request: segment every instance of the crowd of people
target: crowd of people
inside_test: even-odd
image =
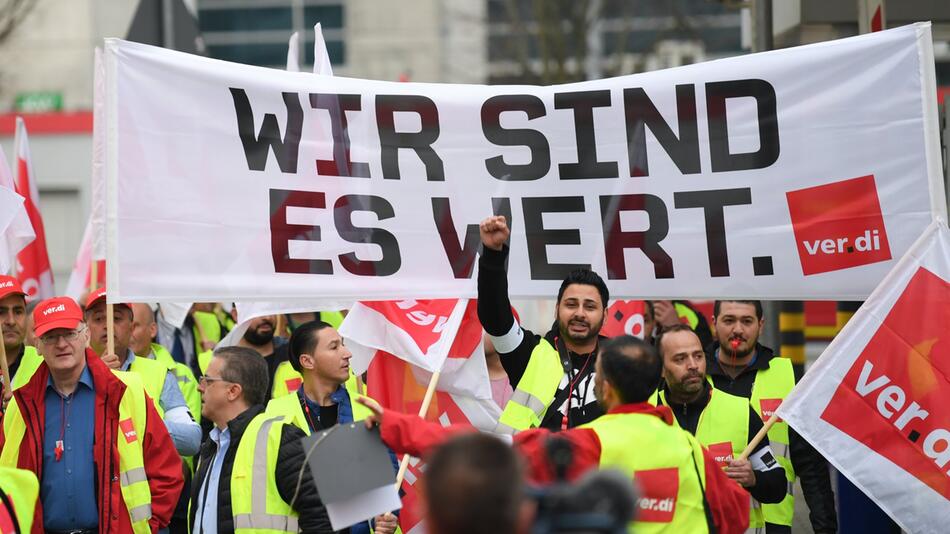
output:
[[[601,335],[610,298],[607,286],[596,272],[581,269],[567,274],[557,295],[552,329],[539,335],[521,325],[509,301],[506,271],[509,231],[503,216],[483,220],[478,275],[478,315],[485,332],[486,356],[493,395],[502,413],[492,434],[461,425],[446,426],[383,407],[364,395],[363,378],[350,371],[350,353],[337,330],[344,314],[321,312],[252,319],[236,345],[214,347],[238,319],[212,304],[195,304],[182,326],[172,325],[149,304],[106,304],[105,287],[92,292],[81,305],[65,296],[27,305],[25,292],[14,277],[0,276],[0,324],[11,381],[4,377],[0,465],[0,532],[79,534],[100,532],[171,533],[334,532],[300,439],[338,424],[359,421],[377,428],[397,470],[397,455],[407,454],[427,460],[421,500],[428,532],[436,534],[559,532],[790,532],[795,508],[793,486],[799,478],[815,533],[837,532],[837,523],[828,465],[812,447],[779,419],[768,430],[766,440],[752,442],[795,383],[791,363],[758,342],[764,321],[761,304],[754,300],[717,300],[710,322],[684,301],[645,301],[643,339],[627,335],[608,338]],[[350,526],[342,532],[389,534],[400,531],[398,510]],[[625,496],[610,512],[601,493]],[[626,482],[630,491],[597,492],[598,483],[621,489]],[[577,526],[590,512],[605,520]],[[615,478],[589,479],[600,472],[613,472]],[[585,490],[566,492],[573,484]]]

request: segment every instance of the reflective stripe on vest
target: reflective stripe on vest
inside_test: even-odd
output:
[[[236,534],[292,532],[298,532],[298,515],[288,503],[284,501],[277,489],[275,473],[282,430],[286,420],[282,417],[263,413],[256,416],[248,425],[244,432],[235,454],[230,483],[233,519]]]
[[[270,416],[284,416],[286,424],[291,424],[303,430],[307,435],[311,434],[308,422],[304,413],[298,396],[294,394],[271,399],[267,404],[266,413]],[[355,401],[358,395],[356,378],[352,373],[344,386],[349,396],[354,421],[362,421],[372,414],[369,409]]]
[[[763,400],[768,410],[774,410],[778,401],[784,399],[793,388],[795,384],[793,368],[790,360],[782,357],[774,357],[769,361],[770,367],[757,372],[750,399],[753,408],[765,422],[769,417],[763,414]],[[762,505],[765,522],[791,526],[793,521],[794,507],[793,485],[796,476],[790,460],[789,451],[789,433],[788,424],[783,421],[777,421],[768,432],[771,447],[778,461],[785,470],[788,484],[786,498],[780,503]]]
[[[711,396],[698,421],[695,436],[701,445],[708,448],[714,456],[723,452],[710,446],[729,442],[731,456],[723,460],[733,459],[739,457],[748,443],[749,421],[749,405],[747,399],[729,394],[720,390],[711,389]],[[754,531],[765,526],[761,505],[754,499],[750,497],[751,502],[750,511],[750,530]],[[664,404],[668,405],[661,390],[660,396]]]
[[[12,383],[12,389],[16,389],[29,382],[44,359],[37,352],[35,347],[31,346],[24,346],[24,353],[21,357],[21,362],[16,374],[13,378]]]
[[[504,409],[494,430],[497,433],[512,434],[525,429],[539,427],[549,405],[553,402],[559,385],[564,376],[564,371],[557,350],[543,337],[533,350],[525,371]]]
[[[144,468],[143,440],[146,434],[146,402],[145,389],[139,376],[128,372],[112,371],[116,376],[125,383],[126,387],[119,403],[118,426],[116,433],[117,450],[119,457],[119,479],[122,497],[130,516],[134,534],[151,534],[151,528],[148,521],[151,517],[151,496]],[[0,453],[0,466],[16,467],[26,429],[22,414],[14,398],[8,407],[3,419],[5,441],[3,449]]]
[[[289,361],[285,361],[280,363],[275,371],[272,388],[271,397],[273,399],[282,397],[296,391],[302,383],[302,376],[293,367]]]
[[[703,502],[705,483],[705,467],[702,447],[694,437],[676,425],[668,425],[658,417],[648,414],[629,413],[625,414],[608,414],[580,427],[593,429],[601,443],[600,468],[613,468],[634,479],[640,487],[637,505],[638,520],[630,525],[630,531],[640,533],[669,532],[697,533],[708,532]],[[650,450],[650,455],[641,453]]]
[[[119,455],[119,474],[122,497],[129,512],[134,533],[151,534],[151,527],[148,520],[152,517],[150,489],[145,475],[143,441],[146,435],[146,393],[140,376],[132,373],[114,371],[114,374],[127,385],[119,404],[119,427],[117,433],[117,448]],[[131,425],[126,427],[126,421],[131,421]],[[159,364],[157,367],[164,370]]]
[[[0,489],[11,503],[13,507],[12,514],[20,533],[27,534],[31,532],[34,516],[39,494],[39,484],[36,475],[31,471],[6,467],[0,467]]]
[[[139,376],[146,392],[153,401],[155,407],[160,417],[164,418],[164,410],[160,403],[160,399],[164,386],[167,375],[168,369],[165,364],[151,359],[139,357],[134,357],[128,371]]]

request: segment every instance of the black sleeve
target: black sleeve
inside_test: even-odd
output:
[[[761,503],[779,503],[784,499],[787,492],[787,481],[784,469],[778,463],[774,456],[773,450],[771,457],[762,459],[766,465],[775,467],[764,471],[755,470],[756,483],[751,487],[747,489],[752,496]],[[748,440],[753,438],[763,426],[761,418],[750,405]],[[763,438],[749,456],[757,455],[769,446],[768,438]]]
[[[796,474],[799,478],[806,503],[810,511],[810,521],[815,534],[836,533],[838,524],[835,507],[835,501],[828,464],[824,457],[796,432],[789,427],[790,453],[791,461]]]
[[[508,293],[507,275],[505,265],[509,250],[507,245],[500,251],[483,247],[479,258],[477,311],[479,319],[485,331],[491,336],[501,336],[511,331],[514,321]],[[525,371],[533,349],[540,340],[540,336],[522,328],[524,335],[522,341],[513,351],[505,353],[499,352],[501,362],[513,387],[517,386]]]
[[[275,475],[277,488],[282,498],[298,512],[300,532],[312,534],[332,534],[333,532],[326,510],[319,495],[312,475],[305,463],[305,454],[301,440],[305,435],[301,430],[291,425],[284,425],[280,445]],[[296,493],[296,501],[292,501]],[[301,480],[301,470],[303,475]]]

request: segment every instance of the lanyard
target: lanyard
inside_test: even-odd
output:
[[[59,440],[56,441],[54,451],[55,460],[59,463],[64,453],[64,445],[65,431],[67,424],[71,402],[67,403],[66,400],[66,396],[64,396],[57,391],[57,393],[61,399],[61,426]]]
[[[309,408],[309,402],[304,398],[303,394],[298,391],[298,397],[302,407],[311,430],[311,432],[316,432],[318,429],[311,416],[311,412]],[[320,415],[318,411],[316,418],[318,423],[320,422]]]
[[[563,344],[560,342],[559,337],[555,337],[555,345],[558,351],[562,356],[562,362],[568,375],[569,383],[566,408],[565,413],[562,417],[561,426],[562,431],[567,430],[569,425],[571,405],[573,390],[578,381],[584,376],[584,372],[589,364],[592,355],[596,353],[596,347],[593,353],[588,354],[583,366],[571,379],[571,373],[573,369],[573,364],[570,358],[570,352],[563,346],[564,353],[561,352]]]

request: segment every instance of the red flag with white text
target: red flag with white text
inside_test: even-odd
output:
[[[467,394],[480,399],[491,399],[491,391],[482,344],[483,331],[477,316],[477,301],[464,299],[432,299],[395,301],[359,302],[354,305],[341,326],[340,331],[353,355],[351,362],[355,373],[366,371],[377,350],[385,351],[412,364],[417,376],[426,383],[433,372],[440,371],[439,387],[443,391]]]
[[[950,407],[945,400],[950,396],[950,230],[943,221],[935,221],[884,279],[778,409],[778,414],[908,532],[938,531],[950,515]]]
[[[418,414],[422,404],[428,384],[427,373],[420,373],[418,368],[384,351],[377,351],[367,371],[367,394],[387,409],[405,413]],[[491,399],[480,399],[460,393],[449,393],[438,387],[425,415],[426,420],[436,421],[445,426],[456,424],[467,424],[486,431],[493,430],[501,411]],[[424,533],[423,517],[418,505],[419,501],[416,485],[424,470],[424,462],[417,458],[411,458],[402,486],[404,493],[402,498],[403,506],[400,513],[400,526],[406,534]]]
[[[32,164],[28,138],[23,118],[17,117],[16,122],[14,178],[16,192],[25,198],[24,205],[36,236],[32,242],[18,253],[16,275],[27,295],[27,301],[50,298],[55,296],[52,270],[48,255],[44,228],[39,206],[39,196]]]

